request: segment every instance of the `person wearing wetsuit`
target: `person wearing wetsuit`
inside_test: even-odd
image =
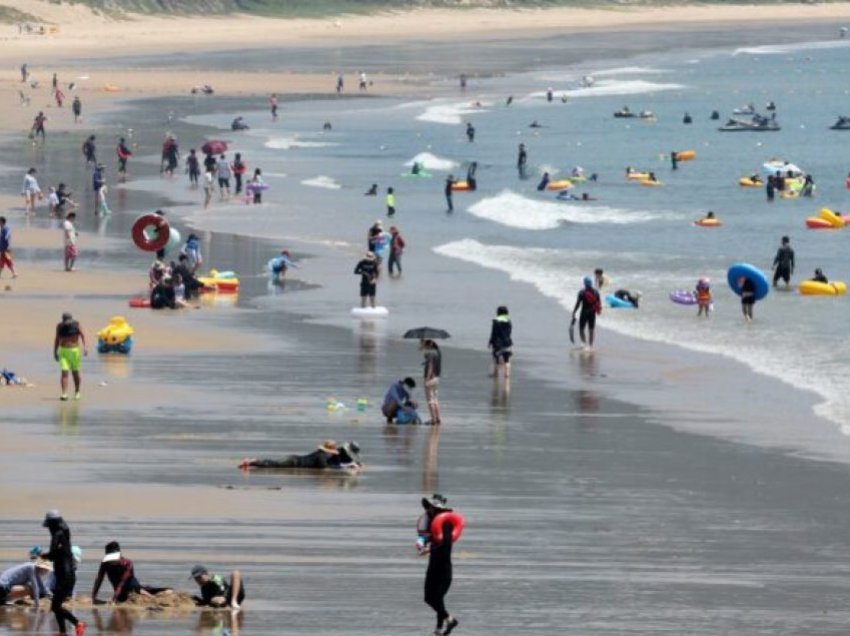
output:
[[[57,324],[54,345],[54,358],[59,363],[61,372],[60,379],[61,394],[60,400],[64,401],[68,400],[68,377],[70,373],[73,377],[75,388],[75,399],[80,400],[81,378],[80,372],[81,366],[81,357],[80,342],[83,348],[82,353],[87,356],[88,352],[85,336],[82,329],[77,321],[73,319],[71,313],[63,313],[61,322]]]
[[[446,179],[444,187],[444,194],[446,199],[448,212],[453,212],[453,187],[455,183],[454,176],[450,174]]]
[[[468,122],[466,126],[466,135],[470,143],[474,142],[475,134],[475,129],[472,124]]]
[[[78,619],[68,610],[63,607],[63,603],[71,597],[76,581],[76,565],[72,554],[71,533],[67,524],[57,510],[50,510],[46,514],[42,525],[49,530],[51,537],[49,552],[40,554],[42,558],[53,562],[55,583],[51,605],[51,610],[55,616],[59,634],[67,634],[66,627],[66,621],[71,623],[75,628],[75,636],[81,636],[85,634],[86,624]]]
[[[488,345],[492,351],[492,359],[493,357],[491,376],[498,377],[499,368],[504,370],[504,376],[506,380],[510,378],[510,359],[512,355],[512,325],[510,319],[508,308],[500,305],[497,309],[497,316],[492,320],[491,333]]]
[[[537,191],[545,191],[548,186],[550,182],[550,176],[548,172],[544,172],[543,176],[542,176],[541,180],[537,186]]]
[[[365,308],[368,302],[371,307],[375,307],[376,286],[378,277],[378,266],[377,257],[374,252],[367,252],[365,256],[357,265],[353,273],[361,276],[360,291],[361,303],[361,307]]]
[[[105,555],[100,565],[92,591],[92,604],[98,604],[97,596],[103,581],[104,577],[108,578],[114,589],[112,601],[118,603],[126,602],[131,594],[154,596],[163,592],[169,591],[173,588],[161,588],[141,585],[135,575],[133,562],[122,555],[119,543],[113,540],[105,546]]]
[[[599,294],[597,290],[593,288],[593,279],[588,276],[583,279],[584,286],[582,290],[578,292],[577,299],[572,315],[572,320],[575,321],[575,314],[581,308],[579,319],[579,334],[582,343],[588,345],[592,348],[594,344],[596,316],[601,313],[601,303]],[[585,327],[588,331],[588,338],[585,337]]]
[[[339,446],[332,440],[326,440],[319,445],[315,451],[305,455],[290,455],[279,460],[271,459],[245,459],[238,466],[243,469],[260,468],[294,468],[320,470],[337,469],[358,467],[362,465],[360,459],[360,446],[355,442],[347,442]]]
[[[781,244],[776,253],[773,263],[774,274],[772,284],[775,289],[779,280],[783,279],[787,288],[790,284],[790,277],[793,275],[795,266],[795,254],[793,249],[790,245],[790,238],[784,235],[781,240]]]
[[[526,178],[527,157],[527,152],[524,144],[519,144],[517,160],[517,167],[520,180]]]
[[[437,625],[434,633],[445,636],[451,633],[458,625],[459,621],[448,612],[445,605],[445,598],[451,586],[453,575],[452,561],[451,557],[453,525],[448,521],[443,524],[443,541],[436,543],[429,536],[428,551],[429,558],[424,585],[424,600],[436,613]],[[432,521],[438,514],[452,510],[445,506],[445,498],[435,496],[426,508],[429,530]]]
[[[477,161],[472,161],[469,165],[467,169],[467,176],[466,180],[470,191],[474,191],[477,190],[477,182],[476,178],[477,166]]]

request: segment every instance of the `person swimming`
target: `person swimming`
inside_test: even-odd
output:
[[[369,189],[364,193],[364,196],[377,196],[378,192],[378,184],[374,183],[373,183]]]

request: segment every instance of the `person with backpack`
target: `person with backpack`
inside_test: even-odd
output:
[[[583,281],[584,286],[582,290],[578,292],[577,299],[572,315],[572,323],[575,324],[576,318],[576,313],[581,309],[579,317],[579,333],[581,342],[590,348],[594,346],[596,316],[601,313],[602,308],[600,296],[597,290],[593,288],[593,280],[590,276],[586,276]],[[585,335],[585,329],[587,329],[587,339]]]
[[[397,266],[399,276],[402,274],[401,259],[406,244],[397,227],[391,225],[390,230],[391,237],[389,258],[388,261],[388,271],[390,276],[394,276],[394,270]]]

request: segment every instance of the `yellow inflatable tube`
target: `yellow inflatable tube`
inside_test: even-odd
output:
[[[134,329],[127,322],[124,316],[112,316],[108,325],[97,332],[98,338],[107,344],[114,345],[122,343],[134,334]]]
[[[547,190],[564,190],[570,188],[572,188],[574,184],[568,180],[559,180],[557,181],[550,181],[547,186]]]
[[[691,149],[677,152],[676,155],[677,161],[689,161],[695,159],[696,155],[696,151]]]
[[[840,215],[835,213],[827,208],[823,208],[818,212],[818,217],[829,223],[832,227],[837,228],[841,228],[845,227],[845,221]]]
[[[739,186],[744,187],[760,187],[763,185],[763,181],[759,180],[753,180],[749,177],[741,177],[738,182]]]
[[[648,179],[650,173],[646,172],[631,172],[626,175],[626,179],[635,180],[643,180]]]
[[[639,181],[639,185],[653,187],[663,186],[663,183],[659,181],[652,181],[648,179],[644,179]]]
[[[847,293],[847,285],[843,282],[839,281],[828,283],[824,283],[811,280],[807,280],[800,283],[798,287],[799,291],[802,295],[843,295]]]

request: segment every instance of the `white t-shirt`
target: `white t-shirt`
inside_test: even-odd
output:
[[[208,171],[206,173],[205,171],[204,179],[205,183],[204,185],[205,189],[212,189],[213,187],[213,179],[212,172]]]
[[[51,192],[48,198],[48,203],[51,209],[52,210],[58,207],[60,202],[58,195],[55,191]]]
[[[24,183],[23,188],[24,194],[36,194],[40,192],[40,188],[36,179],[32,174],[26,174],[24,178]]]
[[[73,224],[70,220],[66,220],[63,222],[64,238],[64,242],[65,246],[72,246],[76,245],[77,232]]]

